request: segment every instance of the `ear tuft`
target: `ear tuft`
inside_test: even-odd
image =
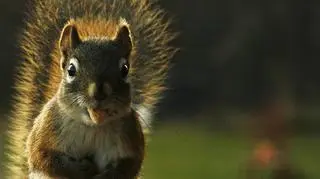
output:
[[[78,33],[77,29],[74,24],[68,23],[63,29],[60,38],[59,43],[59,47],[62,54],[62,55],[66,56],[70,50],[75,49],[81,42],[81,40]]]
[[[69,23],[65,25],[61,33],[59,41],[59,46],[60,52],[62,56],[60,63],[61,70],[65,68],[66,58],[70,52],[72,50],[76,48],[81,42],[76,26],[70,21]]]
[[[117,34],[116,32],[115,40],[120,47],[121,49],[121,53],[124,58],[128,58],[132,49],[132,41],[131,34],[128,23],[123,19],[120,19],[120,23],[119,28]]]

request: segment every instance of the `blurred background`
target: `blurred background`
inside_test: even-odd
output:
[[[265,0],[261,1],[247,0],[196,0],[161,0],[160,5],[167,10],[169,15],[174,17],[173,28],[181,32],[179,38],[173,43],[182,48],[174,59],[174,66],[170,72],[168,82],[169,88],[159,106],[144,168],[144,174],[146,179],[212,179],[320,179],[320,82],[319,78],[320,16],[320,1],[302,0]],[[10,106],[10,97],[12,90],[14,70],[18,59],[17,36],[20,32],[25,4],[25,0],[0,0],[0,7],[0,84],[0,109],[1,113],[0,144],[2,149]]]

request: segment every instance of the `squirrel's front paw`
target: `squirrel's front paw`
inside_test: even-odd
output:
[[[78,162],[80,170],[85,171],[89,172],[87,173],[97,174],[98,172],[98,168],[96,164],[91,160],[86,158],[78,160]]]
[[[112,178],[112,179],[117,177],[115,177],[116,175],[112,173],[114,172],[109,171],[105,171],[93,177],[93,179],[107,179]]]
[[[109,164],[105,169],[104,171],[93,177],[93,179],[107,179],[112,178],[110,179],[117,178],[116,175],[115,167],[111,164]]]
[[[73,169],[74,172],[76,176],[74,177],[77,178],[81,178],[85,179],[94,178],[92,177],[96,175],[100,172],[98,172],[98,168],[95,163],[91,160],[87,158],[78,159],[70,158],[69,160],[72,165],[74,166]]]

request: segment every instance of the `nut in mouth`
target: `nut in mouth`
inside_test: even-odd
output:
[[[117,116],[118,116],[118,110],[114,110],[107,108],[108,109],[94,108],[87,108],[87,111],[91,120],[96,124],[101,124],[105,122],[106,120],[110,120]]]
[[[106,112],[107,114],[106,110],[97,108],[87,108],[88,113],[91,119],[94,123],[99,124],[103,123],[106,117]]]

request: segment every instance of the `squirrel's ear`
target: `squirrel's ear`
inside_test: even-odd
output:
[[[115,37],[115,40],[119,46],[121,51],[121,55],[126,58],[129,56],[132,49],[132,42],[130,28],[129,30],[128,24],[124,23],[119,27],[119,29]]]
[[[65,65],[65,58],[71,50],[77,47],[81,42],[78,32],[75,26],[71,24],[67,24],[63,29],[59,40],[59,48],[62,56],[61,61],[61,68],[63,69]]]
[[[70,50],[71,50],[77,47],[81,42],[81,40],[78,33],[77,29],[74,25],[70,24],[67,24],[63,29],[60,37],[59,44],[60,51],[61,51],[63,55],[67,55],[65,54]]]

